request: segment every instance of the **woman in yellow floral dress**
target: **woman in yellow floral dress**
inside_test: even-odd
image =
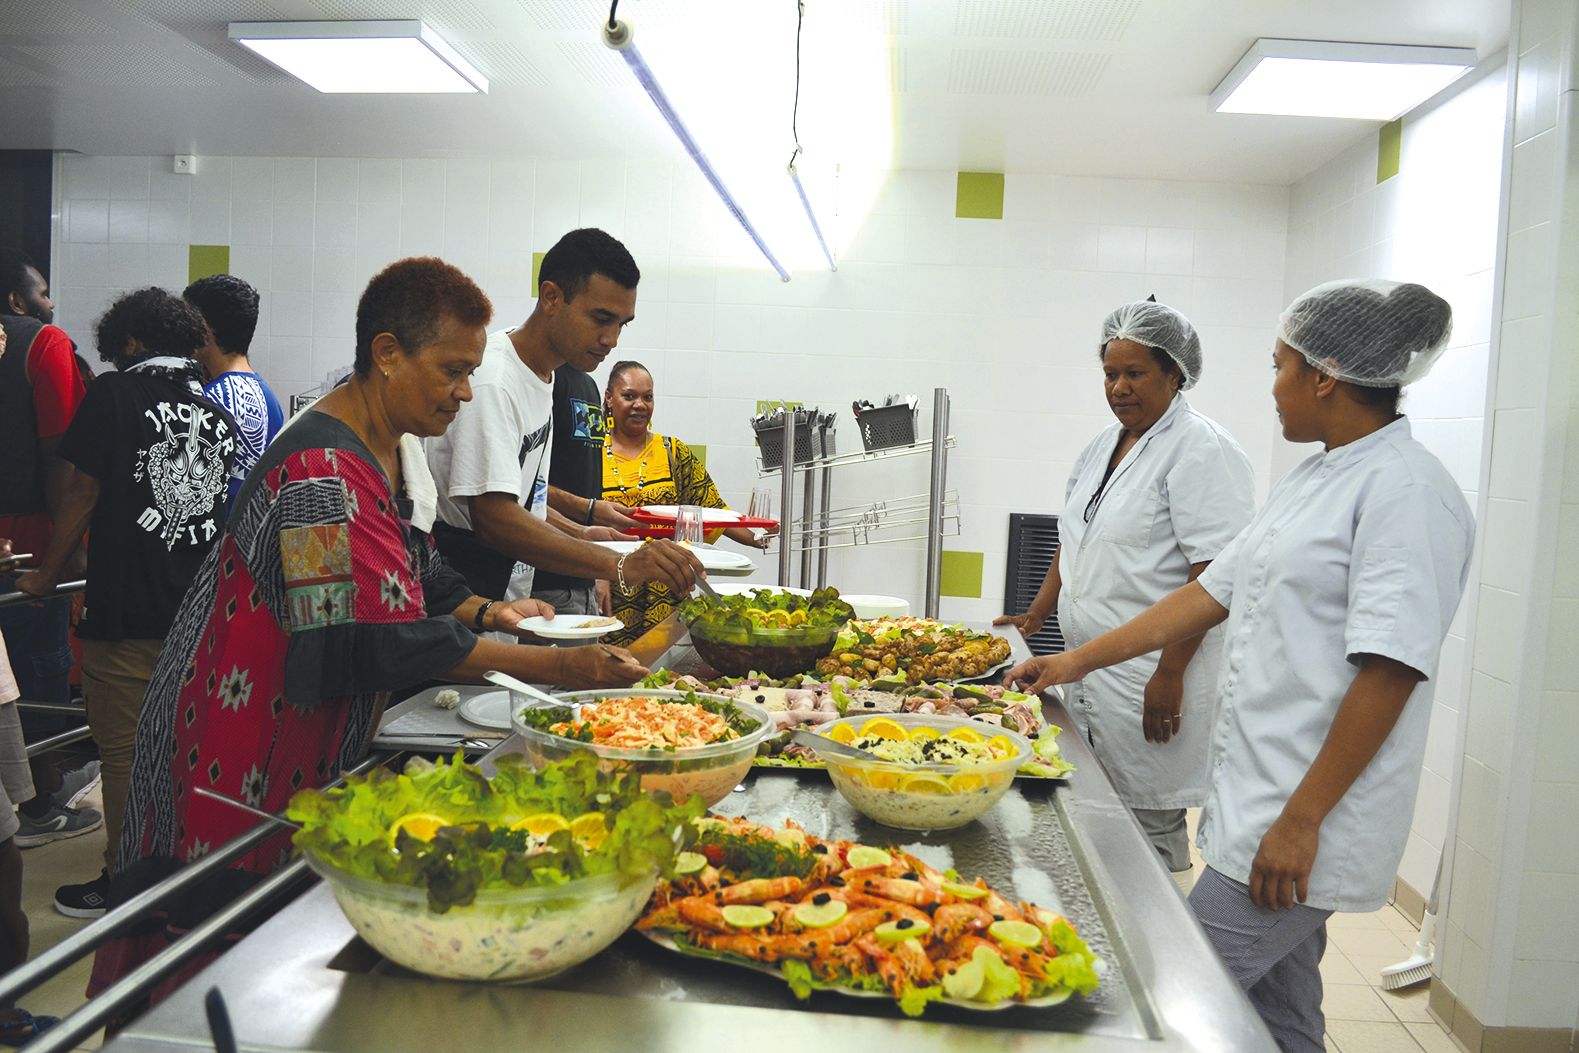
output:
[[[613,366],[605,394],[605,411],[611,420],[604,439],[603,499],[628,507],[652,505],[694,505],[721,509],[727,506],[703,463],[685,443],[674,437],[662,435],[650,428],[655,400],[652,374],[637,361],[620,361]],[[610,643],[627,644],[669,617],[679,599],[664,585],[646,584],[624,595],[617,587],[612,590],[613,613],[626,627],[606,638]],[[720,533],[741,544],[756,548],[766,548],[767,536],[757,537],[749,528],[733,527]],[[707,542],[716,542],[720,532],[709,532]]]

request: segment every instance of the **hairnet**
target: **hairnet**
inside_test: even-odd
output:
[[[1336,378],[1366,387],[1403,387],[1425,376],[1446,345],[1451,331],[1451,305],[1424,286],[1379,279],[1335,281],[1317,286],[1298,297],[1280,315],[1278,339],[1303,355],[1314,367]]]
[[[1112,312],[1102,323],[1101,349],[1105,350],[1108,343],[1115,339],[1125,339],[1159,350],[1168,355],[1179,367],[1183,377],[1181,389],[1191,388],[1201,376],[1202,354],[1200,340],[1193,326],[1185,316],[1171,307],[1148,300],[1126,304]]]

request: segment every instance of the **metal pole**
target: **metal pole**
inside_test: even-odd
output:
[[[224,909],[206,920],[169,947],[144,963],[30,1043],[29,1047],[39,1053],[62,1053],[73,1049],[123,1008],[141,996],[145,990],[177,970],[192,956],[254,910],[260,907],[302,876],[306,869],[306,860],[299,857]]]
[[[64,970],[99,946],[140,922],[144,913],[177,893],[203,880],[280,831],[272,824],[260,824],[157,884],[135,895],[129,900],[22,965],[0,976],[0,1004],[7,1004]],[[359,774],[388,759],[387,754],[373,754],[328,785],[337,785],[345,775]]]
[[[830,465],[821,469],[820,516],[820,542],[817,563],[817,588],[824,588],[827,584],[827,575],[829,544],[830,539],[828,535],[830,520],[831,488],[832,470]]]
[[[40,602],[51,597],[36,597],[30,594],[17,591],[0,594],[0,608]],[[84,590],[87,584],[85,580],[58,583],[54,588],[51,596],[58,596]]]
[[[781,486],[778,582],[786,586],[791,579],[792,565],[792,551],[795,532],[793,524],[793,487],[795,440],[796,431],[794,410],[786,407],[784,412],[783,449],[781,472]]]
[[[935,388],[934,399],[927,541],[925,617],[938,618],[940,601],[942,537],[943,499],[946,488],[946,453],[949,424],[949,398],[945,388]]]
[[[811,540],[814,536],[812,529],[815,511],[814,504],[816,472],[808,467],[804,474],[801,529],[805,536],[800,563],[800,588],[809,589],[811,585],[813,555],[810,548]]]
[[[26,746],[25,751],[29,758],[90,737],[91,729],[87,726],[82,726],[55,735]]]

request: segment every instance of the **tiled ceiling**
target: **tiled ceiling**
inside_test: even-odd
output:
[[[11,131],[30,139],[6,145],[110,153],[247,153],[392,156],[423,152],[553,157],[676,155],[673,142],[619,60],[598,41],[609,0],[0,0],[0,83],[8,90],[8,105],[50,114],[49,121],[13,122]],[[806,37],[843,50],[808,46],[801,65],[809,84],[826,92],[891,91],[896,166],[1042,169],[1075,173],[1289,182],[1321,163],[1374,127],[1338,122],[1211,114],[1204,97],[1258,35],[1472,46],[1488,57],[1505,42],[1508,0],[1389,0],[1385,4],[1320,3],[1309,0],[805,0]],[[227,39],[229,21],[422,18],[491,80],[488,97],[320,96]],[[753,106],[751,123],[778,123],[791,89],[795,0],[622,0],[618,13],[638,26],[637,40],[656,71],[723,68],[715,95]],[[722,60],[719,49],[749,49],[747,72]],[[817,139],[816,113],[802,112],[801,136]],[[851,65],[879,72],[857,82]]]

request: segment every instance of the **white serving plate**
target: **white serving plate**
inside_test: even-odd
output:
[[[463,719],[478,726],[493,729],[511,730],[511,691],[499,689],[475,695],[462,701],[456,711]]]
[[[743,555],[705,545],[689,546],[691,552],[696,556],[708,572],[735,575],[749,574],[755,571],[756,565],[748,558]],[[599,541],[593,543],[620,554],[627,554],[636,550],[644,542],[630,541]]]
[[[716,525],[727,526],[738,524],[742,518],[741,514],[733,510],[701,507],[704,526]],[[643,510],[655,516],[673,519],[677,518],[679,505],[649,505],[642,506]]]
[[[539,616],[526,619],[519,623],[519,628],[540,637],[554,639],[576,640],[597,638],[624,628],[624,623],[616,618],[606,625],[586,625],[587,622],[604,620],[602,615],[562,614],[550,619]]]

